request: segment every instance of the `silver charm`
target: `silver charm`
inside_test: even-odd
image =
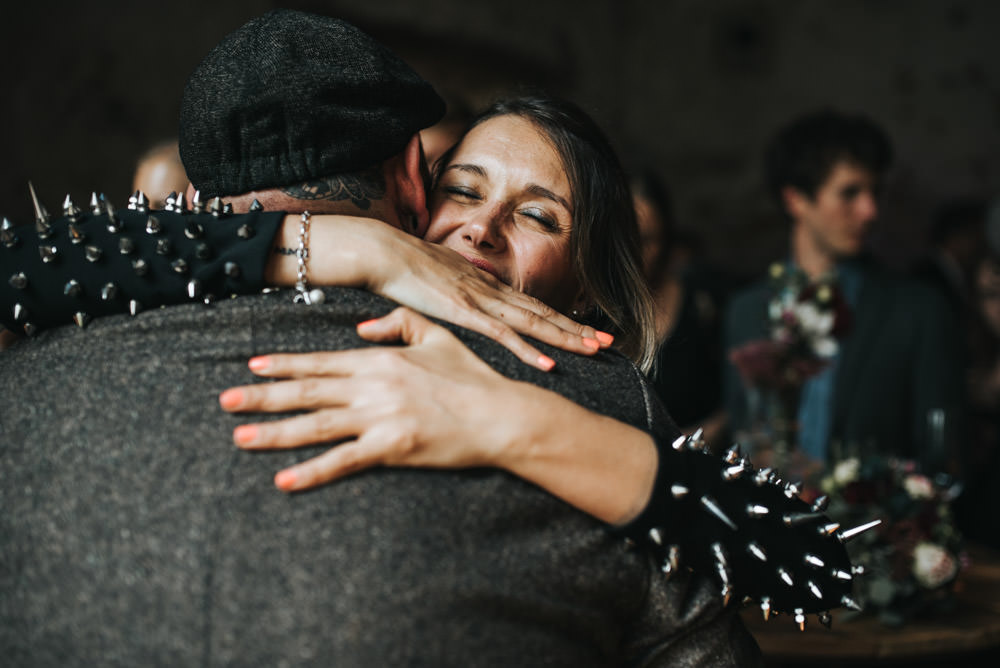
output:
[[[786,569],[782,567],[778,567],[777,572],[779,577],[786,585],[790,587],[794,586],[794,582],[791,576]]]
[[[822,559],[817,556],[810,553],[806,553],[803,557],[804,562],[809,565],[816,568],[821,568],[825,567],[825,563]]]
[[[230,261],[225,263],[224,268],[224,272],[228,277],[233,278],[239,278],[241,275],[241,271],[239,266],[234,262]]]
[[[785,526],[790,527],[796,527],[806,523],[825,518],[822,514],[816,513],[787,513],[782,516],[782,521]]]
[[[163,238],[157,240],[155,247],[155,251],[157,254],[165,256],[171,253],[173,249],[173,247],[169,239]]]
[[[258,199],[254,198],[249,208],[249,212],[260,212],[264,210],[263,206]]]
[[[237,232],[237,236],[244,240],[252,238],[255,234],[254,228],[247,224],[243,224],[238,228]]]
[[[140,258],[132,262],[132,267],[134,272],[139,276],[144,276],[148,273],[149,267],[145,260]]]
[[[146,233],[152,235],[156,235],[161,233],[162,227],[157,217],[153,215],[149,215],[147,219],[146,226]]]
[[[8,218],[4,217],[2,223],[0,226],[0,242],[2,242],[6,248],[12,248],[16,246],[19,240],[14,230],[14,226]]]
[[[54,262],[57,258],[58,250],[55,246],[40,245],[38,248],[40,257],[43,262],[47,264]]]
[[[746,512],[748,516],[755,518],[759,518],[765,516],[769,514],[769,509],[763,505],[755,504],[751,504],[746,507]]]
[[[75,298],[82,296],[83,289],[77,280],[71,278],[64,286],[64,295]]]
[[[201,197],[200,190],[195,190],[195,191],[192,197],[191,206],[191,212],[195,214],[201,214],[204,210],[204,206]]]
[[[114,300],[118,293],[118,289],[116,285],[112,282],[107,282],[102,288],[101,293],[101,297],[102,301],[109,301]]]
[[[15,322],[20,322],[27,319],[29,317],[29,313],[26,307],[25,307],[20,303],[15,303],[13,310],[13,314]]]
[[[802,608],[796,608],[794,611],[794,619],[798,626],[800,631],[804,631],[806,626],[806,618],[804,612]]]
[[[64,199],[63,208],[63,215],[69,219],[72,222],[78,221],[82,212],[72,201],[71,197],[68,193]]]
[[[748,552],[757,559],[762,562],[766,562],[767,558],[766,554],[763,549],[757,542],[751,541],[747,546]]]
[[[73,315],[73,320],[75,324],[82,329],[89,323],[91,319],[90,316],[83,312],[78,312]]]
[[[85,255],[86,259],[90,262],[95,263],[101,258],[102,252],[100,248],[92,245],[85,246]]]
[[[201,224],[200,224],[195,221],[190,221],[185,226],[184,233],[187,238],[192,240],[201,238],[204,234],[204,229]]]
[[[129,301],[129,312],[131,316],[136,316],[138,312],[142,311],[142,305],[136,300],[133,299]]]
[[[18,272],[10,277],[8,282],[13,288],[17,289],[22,290],[28,286],[28,280],[26,276],[23,272]]]
[[[171,267],[175,273],[182,274],[186,274],[188,271],[188,264],[183,258],[179,258],[171,262]]]
[[[198,279],[191,279],[187,284],[187,293],[190,299],[197,299],[201,296],[202,292],[202,288],[201,283]]]
[[[120,254],[125,255],[130,254],[134,252],[135,248],[134,242],[128,237],[122,237],[119,241],[119,250]]]
[[[822,600],[823,596],[822,592],[819,588],[813,581],[809,580],[807,583],[807,587],[809,590],[817,599]]]
[[[52,234],[52,226],[49,224],[50,216],[44,206],[40,204],[31,180],[28,185],[32,200],[35,217],[36,233],[40,239],[48,239]]]
[[[737,530],[737,526],[724,512],[712,498],[706,495],[701,497],[700,502],[703,508],[718,519],[724,523],[733,530]]]
[[[670,489],[672,496],[676,499],[681,499],[689,493],[689,489],[685,486],[680,484],[673,484]]]
[[[867,531],[881,524],[882,519],[877,519],[872,521],[837,534],[838,539],[842,542],[847,542]]]
[[[313,288],[306,295],[305,304],[310,305],[321,304],[325,302],[325,294],[320,288]]]

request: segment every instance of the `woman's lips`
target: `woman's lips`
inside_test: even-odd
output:
[[[465,259],[475,266],[489,273],[498,279],[506,283],[497,270],[492,264],[484,259],[462,254]]]

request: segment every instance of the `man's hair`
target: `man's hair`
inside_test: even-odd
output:
[[[882,175],[890,166],[892,159],[892,148],[889,138],[882,128],[866,116],[846,114],[830,109],[825,109],[797,117],[778,131],[769,144],[765,154],[765,172],[769,191],[781,211],[787,216],[781,191],[789,185],[812,199],[838,163],[849,162],[865,168],[877,176]]]

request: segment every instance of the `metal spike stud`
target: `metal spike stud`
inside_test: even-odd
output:
[[[92,194],[89,203],[90,210],[93,215],[97,216],[103,214],[103,207],[101,201],[96,192],[92,192]]]
[[[242,239],[248,239],[252,238],[255,234],[254,228],[248,224],[244,224],[239,227],[237,231],[237,235]]]
[[[867,574],[867,570],[865,566],[861,565],[853,565],[851,571],[852,575],[859,576],[863,576]]]
[[[754,481],[755,485],[759,486],[763,486],[768,483],[772,471],[769,467],[758,470],[754,477]]]
[[[728,560],[726,552],[720,543],[716,542],[711,544],[710,549],[717,562],[722,565],[728,567]]]
[[[191,205],[191,209],[192,213],[197,214],[201,214],[204,210],[204,206],[201,197],[200,190],[196,190],[192,197]]]
[[[818,619],[825,628],[830,629],[832,625],[832,616],[829,611],[823,611],[818,614]]]
[[[134,242],[130,238],[126,237],[122,237],[119,241],[119,252],[123,255],[127,255],[133,253],[135,249]]]
[[[223,214],[227,216],[233,214],[233,207],[231,203],[225,203],[223,207]]]
[[[160,255],[167,255],[171,253],[173,249],[173,247],[169,239],[164,238],[157,240],[155,247],[156,253]]]
[[[19,239],[15,233],[13,224],[5,217],[0,225],[0,242],[2,242],[6,248],[12,248],[16,246],[19,241]]]
[[[98,262],[102,255],[102,250],[98,247],[91,245],[85,246],[85,256],[88,261],[93,263]]]
[[[29,337],[34,337],[38,332],[37,326],[29,322],[24,324],[23,328],[25,333]]]
[[[73,315],[73,321],[78,327],[83,328],[89,323],[91,319],[90,316],[83,312],[78,312]]]
[[[176,197],[177,195],[176,191],[172,191],[164,200],[164,210],[170,212],[174,212],[175,208]]]
[[[816,568],[821,568],[825,567],[825,563],[822,559],[815,555],[808,553],[806,553],[803,558],[804,562],[809,565]]]
[[[239,278],[241,275],[241,271],[239,266],[234,262],[225,262],[224,268],[224,272],[228,277],[233,278]]]
[[[730,466],[723,470],[722,476],[724,480],[731,481],[741,477],[745,471],[744,467],[741,465],[737,465],[733,466]]]
[[[814,502],[811,507],[811,512],[825,512],[829,504],[829,496],[824,495],[817,498]]]
[[[146,230],[147,234],[154,235],[160,234],[162,230],[162,227],[159,220],[156,216],[151,215],[147,217]]]
[[[195,249],[195,255],[198,259],[205,260],[211,258],[212,253],[211,249],[207,244],[203,243],[199,243]]]
[[[782,523],[788,527],[795,527],[813,521],[824,518],[823,514],[815,513],[787,513],[782,516]]]
[[[673,484],[670,489],[672,496],[676,499],[681,499],[689,493],[689,489],[685,486],[680,484]]]
[[[15,303],[13,310],[13,314],[15,322],[20,322],[27,319],[29,315],[28,309],[20,303]]]
[[[841,598],[840,602],[843,606],[849,609],[856,611],[861,611],[863,607],[853,599],[846,595]]]
[[[64,295],[75,298],[82,296],[83,289],[77,280],[71,278],[64,286]]]
[[[841,542],[846,542],[879,525],[882,521],[880,518],[867,523],[842,532],[837,535]]]
[[[794,586],[794,582],[791,576],[786,569],[782,567],[778,567],[777,572],[780,579],[789,587]]]
[[[190,299],[197,299],[201,296],[202,292],[202,287],[201,282],[197,279],[191,279],[187,284],[187,293]]]
[[[32,200],[35,217],[36,231],[40,239],[45,239],[52,235],[52,228],[49,224],[50,217],[45,207],[41,205],[31,181],[29,181],[28,185]]]
[[[134,299],[129,301],[129,311],[130,315],[135,316],[143,309],[141,303]]]
[[[807,587],[809,590],[817,599],[822,600],[823,596],[822,592],[819,588],[813,581],[809,580],[807,583]]]
[[[189,268],[187,262],[183,258],[179,258],[171,262],[171,267],[175,273],[182,274],[186,274]]]
[[[13,288],[17,289],[22,290],[28,286],[28,280],[26,276],[23,272],[19,272],[14,274],[9,278],[8,282]]]
[[[58,249],[54,246],[42,245],[38,247],[40,257],[43,262],[47,264],[54,262],[56,260],[58,253]]]
[[[263,206],[256,197],[252,202],[249,208],[249,212],[259,212],[264,210]]]
[[[728,583],[723,584],[720,592],[723,607],[727,607],[729,605],[734,590],[732,585]]]
[[[74,222],[78,220],[82,212],[72,201],[70,194],[67,194],[63,203],[63,213],[69,220]]]
[[[768,621],[771,613],[770,597],[765,596],[761,598],[760,605],[762,612],[764,621]]]
[[[704,431],[703,428],[699,428],[688,438],[688,447],[693,450],[704,451],[706,444],[703,435]]]
[[[219,218],[223,213],[223,206],[221,198],[215,197],[209,201],[207,209],[214,217]]]
[[[766,562],[767,558],[766,554],[761,546],[757,543],[752,541],[747,545],[747,549],[749,553],[757,559],[762,562]]]
[[[176,196],[174,205],[174,209],[175,213],[183,214],[187,213],[185,200],[185,196],[183,191]]]
[[[86,239],[86,235],[78,226],[73,223],[69,223],[67,229],[68,234],[72,243],[75,244],[80,244]]]
[[[658,528],[654,527],[649,530],[648,534],[651,540],[657,545],[662,545],[662,536],[661,532]]]
[[[675,439],[672,443],[672,448],[679,451],[682,450],[686,442],[687,438],[684,434]]]
[[[671,545],[668,549],[667,561],[675,573],[680,568],[680,559],[681,555],[679,546],[675,545]]]
[[[755,518],[759,518],[765,516],[769,514],[769,509],[765,506],[757,504],[751,504],[746,507],[746,512],[748,516]]]
[[[128,209],[140,212],[146,212],[149,204],[148,199],[145,194],[141,190],[137,190],[129,199]]]
[[[112,282],[107,282],[102,288],[101,293],[101,297],[102,301],[109,301],[114,300],[118,293],[118,289],[116,285]]]
[[[701,497],[700,502],[703,508],[711,514],[731,528],[733,531],[737,530],[737,525],[732,521],[712,498],[706,495]]]
[[[803,487],[799,481],[794,483],[790,482],[785,487],[785,495],[789,498],[793,498],[801,494]]]
[[[834,578],[845,581],[850,581],[854,578],[851,573],[838,569],[833,569],[832,574]]]
[[[192,240],[201,238],[204,233],[204,228],[198,223],[194,221],[190,221],[185,226],[184,233],[187,238]]]
[[[817,529],[818,533],[823,536],[829,536],[833,534],[840,529],[840,523],[829,523],[821,526]]]
[[[798,626],[800,631],[804,631],[806,626],[806,618],[804,612],[802,608],[796,608],[794,611],[794,619]]]
[[[108,218],[107,229],[109,233],[116,234],[122,230],[122,223],[120,219],[117,215],[114,206],[109,202],[105,202],[105,212]]]
[[[737,463],[740,459],[740,448],[738,444],[733,444],[726,452],[723,458],[726,463],[731,465]]]
[[[135,273],[139,276],[143,276],[147,274],[149,269],[148,265],[145,260],[140,258],[132,262],[132,266]]]

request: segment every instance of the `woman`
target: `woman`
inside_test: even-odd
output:
[[[698,543],[688,562],[719,575],[727,598],[735,581],[754,594],[777,580],[743,568],[745,545],[731,542],[761,535],[760,526],[777,534],[775,552],[785,543],[824,551],[814,528],[794,540],[778,519],[780,508],[808,509],[801,501],[786,500],[783,488],[750,483],[734,456],[726,478],[716,460],[693,450],[656,443],[646,432],[587,411],[552,392],[506,379],[482,363],[447,332],[410,312],[398,311],[384,319],[359,325],[361,336],[378,341],[404,340],[410,347],[294,356],[270,356],[251,360],[250,367],[264,377],[311,376],[306,379],[229,389],[219,397],[224,409],[235,411],[281,411],[304,408],[313,412],[275,422],[239,426],[233,436],[239,446],[253,449],[350,439],[321,456],[277,474],[276,483],[286,491],[305,489],[372,465],[452,467],[499,466],[536,483],[588,513],[642,538],[649,527],[671,527],[667,534],[680,543]],[[479,268],[477,279],[504,296],[501,284],[550,300],[557,309],[613,326],[618,342],[637,362],[648,366],[654,348],[649,303],[642,285],[631,196],[615,155],[599,129],[575,106],[529,97],[495,105],[478,119],[458,147],[444,159],[432,197],[432,219],[426,237],[466,258],[456,272],[469,278],[469,267]],[[365,259],[371,270],[363,283],[408,304],[407,286],[435,287],[433,280],[413,281],[411,258],[376,253]],[[269,259],[267,273],[280,284],[295,284],[298,260],[280,254]],[[454,263],[455,254],[389,233],[386,249],[403,247]],[[830,585],[821,601],[775,597],[774,608],[831,606],[838,588]],[[748,521],[743,511],[751,496],[764,494],[775,519]],[[323,223],[337,223],[316,215],[310,249],[313,258],[323,256]],[[298,217],[290,217],[276,243],[286,248],[298,237]],[[715,520],[687,522],[695,499]],[[325,283],[322,265],[310,263],[309,281]],[[827,563],[846,563],[846,553],[836,544]],[[534,305],[529,312],[559,318]],[[486,309],[503,320],[503,306]],[[675,570],[677,557],[670,551],[667,563]],[[498,412],[523,419],[497,420]]]

